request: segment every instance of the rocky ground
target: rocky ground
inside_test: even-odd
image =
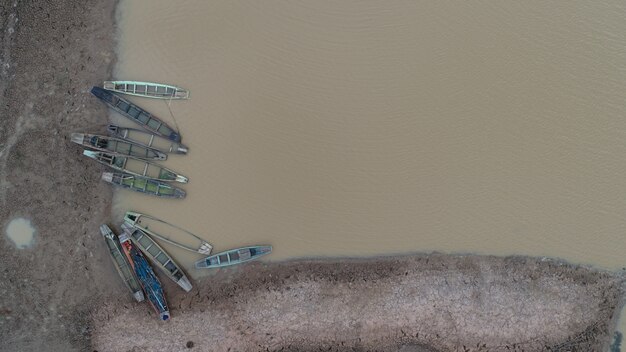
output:
[[[68,142],[70,132],[104,130],[107,108],[89,94],[90,87],[109,77],[114,60],[114,2],[90,0],[26,1],[0,1],[0,223],[3,229],[0,241],[0,351],[175,351],[179,350],[234,351],[282,350],[287,351],[340,350],[361,351],[601,351],[607,347],[623,297],[621,275],[535,259],[513,258],[430,256],[355,260],[295,261],[271,264],[256,263],[214,273],[185,295],[171,284],[165,284],[173,317],[170,323],[159,323],[146,305],[134,303],[114,271],[97,227],[110,219],[111,188],[98,181],[102,167],[80,156],[81,148]],[[15,217],[29,217],[37,230],[33,247],[18,250],[4,234],[4,227]]]

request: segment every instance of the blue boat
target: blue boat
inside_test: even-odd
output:
[[[165,321],[169,320],[170,315],[162,286],[148,262],[142,254],[132,243],[127,234],[123,232],[119,237],[119,240],[123,248],[125,253],[131,261],[134,270],[145,293],[149,301],[159,316],[161,320]]]
[[[216,268],[234,265],[243,263],[260,258],[262,256],[269,254],[272,250],[272,246],[250,246],[226,251],[205,258],[195,263],[195,267],[198,269],[205,268]]]
[[[181,142],[181,136],[172,128],[164,122],[147,111],[134,104],[127,100],[122,98],[115,94],[102,88],[94,86],[91,90],[92,94],[104,102],[116,111],[136,123],[137,123],[150,132],[175,142]]]

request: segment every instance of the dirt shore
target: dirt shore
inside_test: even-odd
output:
[[[99,351],[184,351],[189,341],[201,351],[366,351],[423,350],[427,347],[435,351],[607,351],[614,326],[616,310],[622,299],[622,279],[616,275],[545,259],[434,255],[334,261],[303,261],[250,265],[219,272],[201,283],[188,295],[174,288],[169,289],[173,319],[163,324],[146,307],[109,305],[94,315],[94,347]],[[142,331],[127,329],[123,335],[119,333],[120,326],[143,326]]]
[[[98,231],[99,224],[108,219],[112,192],[107,186],[99,182],[100,166],[81,157],[81,149],[69,142],[69,133],[81,131],[100,131],[107,122],[107,109],[89,94],[90,88],[108,77],[114,61],[114,36],[113,15],[115,1],[77,1],[67,0],[50,2],[32,1],[2,1],[0,5],[0,21],[2,28],[0,55],[0,117],[0,224],[3,228],[0,245],[0,351],[83,351],[91,349],[88,313],[92,304],[121,291],[122,287],[110,271],[109,260]],[[4,233],[8,222],[15,217],[30,218],[36,230],[33,248],[17,250]]]
[[[102,223],[113,223],[110,218],[111,188],[99,181],[101,166],[81,157],[81,149],[69,142],[69,132],[104,130],[107,108],[91,96],[88,89],[109,77],[114,60],[114,2],[62,0],[49,3],[34,1],[5,1],[0,4],[0,97],[0,222],[4,228],[0,245],[0,351],[176,351],[180,350],[227,351],[281,350],[286,351],[339,350],[376,351],[601,351],[607,348],[623,298],[623,278],[618,274],[538,259],[431,255],[363,260],[305,260],[271,264],[257,263],[217,272],[198,283],[191,294],[184,294],[171,284],[165,284],[173,316],[171,323],[159,323],[145,304],[133,304],[112,266],[97,227]],[[19,249],[3,234],[8,221],[16,217],[29,217],[37,230],[32,248]]]

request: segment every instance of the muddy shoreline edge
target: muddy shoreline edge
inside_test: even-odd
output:
[[[603,351],[608,347],[623,300],[623,275],[538,258],[425,255],[363,259],[293,260],[281,263],[257,263],[232,270],[224,270],[198,283],[192,295],[182,295],[172,285],[166,288],[172,307],[173,325],[158,325],[146,306],[133,304],[114,273],[98,230],[99,223],[110,223],[111,189],[98,181],[102,167],[80,157],[80,149],[70,143],[67,134],[80,130],[103,131],[108,110],[89,95],[89,88],[110,76],[115,60],[115,1],[106,2],[65,0],[43,6],[37,2],[4,1],[0,6],[2,27],[0,83],[2,124],[0,128],[0,215],[3,227],[16,215],[30,218],[38,231],[33,248],[17,251],[5,237],[0,243],[0,350],[15,351],[46,350],[50,351],[129,350],[187,350],[185,341],[195,341],[198,351],[232,344],[240,350],[376,350],[431,351],[463,350],[451,331],[459,331],[458,319],[436,318],[451,310],[441,306],[429,311],[441,332],[418,333],[432,327],[404,315],[406,325],[383,328],[381,324],[389,326],[393,320],[375,320],[378,310],[367,311],[372,303],[385,304],[381,297],[402,298],[409,309],[414,301],[436,304],[442,297],[419,295],[429,289],[448,298],[441,300],[454,308],[454,294],[468,291],[470,302],[484,301],[491,282],[506,287],[509,270],[516,270],[521,283],[518,297],[530,297],[534,294],[563,295],[553,284],[576,290],[565,303],[585,299],[586,310],[576,310],[577,320],[569,320],[566,310],[562,319],[571,324],[554,336],[546,336],[546,343],[491,346],[489,341],[465,347],[467,351],[523,350]],[[206,331],[209,338],[216,331],[226,332],[226,339],[218,336],[204,343],[201,337],[177,338],[197,322],[213,328],[211,317],[247,313],[252,302],[275,302],[279,318],[291,323],[269,333],[263,325],[246,327],[243,321],[229,325],[214,324],[216,330]],[[146,326],[167,337],[157,346],[130,333],[110,344],[111,333],[128,324],[136,331]],[[352,312],[370,313],[360,322],[341,307],[353,306]],[[309,325],[294,326],[294,321],[312,319]],[[293,302],[288,310],[280,300]],[[316,302],[317,309],[308,310],[309,303]],[[452,283],[458,290],[443,289]],[[464,291],[465,284],[477,289]],[[524,318],[540,319],[536,314]],[[331,336],[323,331],[335,330]]]

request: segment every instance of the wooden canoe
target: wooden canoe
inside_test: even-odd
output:
[[[189,91],[183,88],[171,85],[151,82],[125,81],[106,81],[102,84],[104,89],[118,93],[150,98],[163,99],[189,99]]]
[[[155,160],[167,160],[167,155],[160,151],[121,139],[113,137],[79,133],[72,133],[71,137],[71,141],[75,143],[89,148],[112,153],[144,159]]]
[[[123,127],[111,124],[107,126],[107,130],[110,135],[127,141],[160,151],[164,153],[185,154],[188,152],[188,147],[180,143],[169,140],[143,130],[139,129]]]
[[[272,246],[250,246],[226,251],[210,256],[195,263],[195,267],[199,269],[202,268],[216,268],[234,265],[243,263],[260,258],[262,256],[269,254],[272,250]]]
[[[166,182],[158,181],[146,178],[123,173],[119,173],[103,172],[101,179],[106,182],[122,188],[138,192],[163,198],[176,198],[180,199],[186,197],[186,192],[179,188],[172,186]]]
[[[122,232],[119,237],[119,241],[125,254],[130,261],[137,277],[143,289],[147,296],[148,300],[162,321],[170,320],[170,313],[167,304],[162,285],[152,268],[146,259],[142,254],[140,250],[133,245],[132,241],[126,233]]]
[[[138,106],[123,98],[99,87],[94,87],[90,90],[92,94],[107,104],[116,111],[144,128],[150,132],[175,142],[181,142],[181,135],[160,119]]]
[[[183,183],[188,183],[188,178],[162,166],[142,159],[96,151],[84,150],[82,154],[116,170],[136,176],[148,178],[155,180],[168,182],[173,181]]]
[[[184,229],[149,215],[139,213],[131,211],[127,211],[124,217],[124,222],[136,228],[138,228],[150,236],[191,252],[209,255],[212,249],[211,245],[203,239],[196,235]],[[177,233],[183,233],[199,242],[197,249],[173,240],[171,238],[153,231],[148,224],[155,225],[161,224],[169,227],[168,232]]]
[[[130,290],[134,297],[138,302],[142,302],[145,298],[140,284],[128,259],[124,253],[117,237],[107,225],[104,224],[100,226],[100,230],[109,250],[112,260],[118,273],[123,280],[128,289]]]
[[[141,230],[126,223],[122,223],[121,227],[135,245],[169,278],[176,283],[187,292],[191,290],[192,286],[189,280],[178,264],[174,261],[172,257],[149,236]]]

